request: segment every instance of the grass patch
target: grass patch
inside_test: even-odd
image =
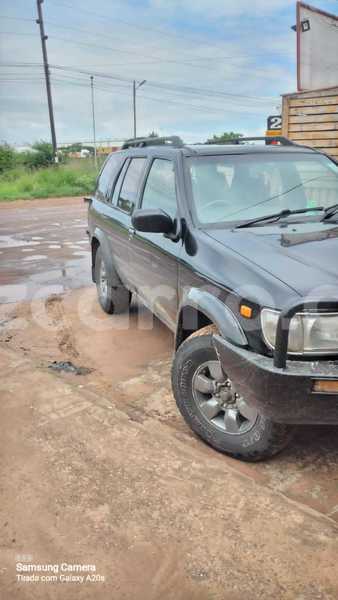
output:
[[[23,199],[41,198],[85,195],[93,192],[98,171],[91,160],[82,160],[77,163],[61,166],[54,166],[32,171],[22,168],[16,168],[5,172],[0,175],[0,201]]]

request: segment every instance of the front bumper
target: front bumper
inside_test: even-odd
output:
[[[237,392],[242,396],[248,405],[255,406],[259,413],[277,422],[293,424],[338,424],[338,394],[324,393],[317,393],[313,391],[314,380],[338,380],[338,362],[332,361],[309,362],[305,361],[287,361],[285,368],[275,367],[273,359],[233,345],[220,336],[214,335],[214,346],[220,359],[224,371],[232,382]]]

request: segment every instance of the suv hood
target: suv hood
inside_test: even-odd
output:
[[[206,232],[215,240],[239,254],[252,263],[263,269],[290,287],[302,296],[309,294],[314,295],[320,293],[319,288],[326,286],[326,294],[330,293],[328,288],[335,288],[335,295],[338,295],[338,225],[318,222],[308,222],[297,224],[275,224],[240,230],[210,229]]]

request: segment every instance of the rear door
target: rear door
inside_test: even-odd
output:
[[[110,241],[111,228],[110,219],[113,213],[111,199],[114,188],[120,172],[127,159],[126,154],[118,152],[109,156],[101,170],[100,174],[98,178],[95,193],[89,206],[88,215],[88,221],[90,234],[96,236],[104,246],[104,252],[111,254],[112,251]]]
[[[129,288],[130,283],[129,268],[129,253],[128,248],[131,223],[131,213],[138,197],[139,188],[146,162],[146,157],[128,157],[127,153],[118,153],[107,160],[98,179],[97,189],[89,210],[89,222],[91,234],[97,233],[101,243],[105,246],[105,250],[111,257],[112,262],[122,282]]]
[[[110,236],[115,265],[117,271],[122,281],[129,289],[133,290],[133,282],[131,276],[131,268],[129,257],[129,250],[133,229],[131,225],[131,217],[133,210],[137,203],[139,191],[147,160],[145,157],[132,157],[127,161],[122,170],[119,177],[112,196],[112,211],[109,218]]]
[[[177,294],[178,257],[182,243],[177,243],[167,238],[162,234],[139,232],[135,231],[130,246],[130,270],[133,286],[144,303],[171,328],[175,327],[178,300]],[[141,191],[140,208],[161,208],[174,219],[178,213],[176,174],[177,168],[174,160],[160,157],[151,159],[145,181]]]

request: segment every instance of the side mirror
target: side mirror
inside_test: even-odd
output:
[[[133,212],[131,220],[133,227],[138,231],[145,232],[169,234],[173,232],[174,228],[174,223],[170,216],[161,209],[138,209]]]

